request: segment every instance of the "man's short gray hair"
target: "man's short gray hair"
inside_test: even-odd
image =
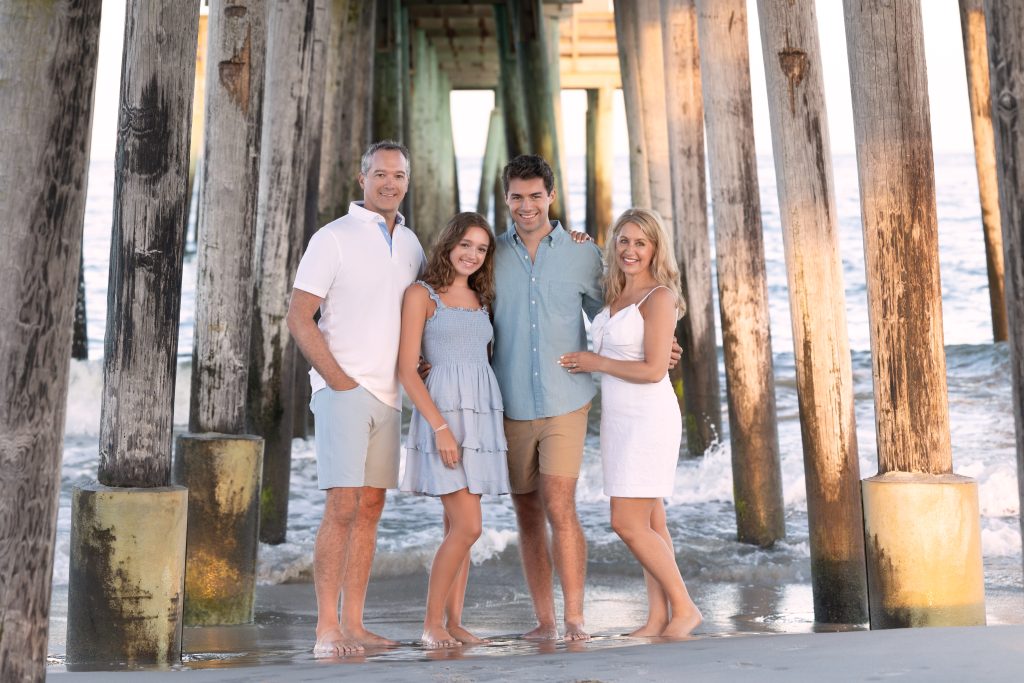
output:
[[[361,172],[364,176],[369,172],[374,154],[379,151],[397,151],[401,153],[405,160],[407,173],[410,173],[411,169],[409,150],[403,145],[393,140],[381,140],[370,145],[361,158]]]

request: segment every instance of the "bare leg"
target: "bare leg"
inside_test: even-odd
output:
[[[659,636],[668,624],[670,615],[668,599],[660,585],[648,571],[644,569],[644,575],[648,597],[649,611],[647,622],[640,628],[628,635],[637,637],[652,637]],[[657,499],[651,514],[651,527],[664,539],[674,557],[673,543],[668,531],[664,505],[662,499]]]
[[[323,518],[315,541],[313,571],[318,613],[314,654],[321,656],[339,656],[363,650],[362,645],[358,641],[347,639],[343,636],[338,614],[338,608],[351,534],[359,504],[360,489],[356,487],[328,488]]]
[[[470,567],[470,554],[467,553],[449,593],[445,605],[445,626],[452,637],[464,644],[480,644],[490,642],[469,632],[462,624],[462,617]],[[446,512],[445,515],[445,536],[449,533],[451,524]]]
[[[522,636],[529,640],[552,640],[558,637],[555,616],[553,588],[553,572],[546,517],[540,491],[521,494],[512,494],[519,532],[519,545],[524,574],[531,595],[538,626]]]
[[[429,648],[442,648],[455,647],[461,644],[444,626],[445,605],[468,560],[470,549],[481,533],[480,495],[470,493],[466,488],[440,497],[444,506],[447,532],[434,557],[430,575],[422,639],[423,645]]]
[[[702,622],[702,616],[690,598],[678,569],[673,552],[665,541],[651,526],[652,516],[657,499],[627,498],[612,497],[611,502],[611,520],[613,529],[626,544],[645,570],[657,581],[669,602],[671,611],[671,619],[659,635],[668,638],[684,638]]]
[[[540,478],[542,498],[546,515],[552,529],[552,543],[554,563],[562,586],[564,601],[565,640],[589,640],[590,636],[584,629],[584,618],[583,609],[587,551],[585,538],[576,512],[575,495],[577,482],[576,478],[541,474]]]
[[[358,504],[349,542],[343,585],[343,596],[341,618],[341,630],[346,639],[352,640],[364,645],[395,645],[395,641],[390,640],[368,631],[363,624],[363,612],[370,571],[375,551],[377,527],[384,505],[386,490],[373,487],[361,487]]]

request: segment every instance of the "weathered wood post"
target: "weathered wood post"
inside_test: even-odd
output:
[[[758,0],[758,11],[765,67],[779,203],[786,259],[805,473],[815,621],[827,623],[862,623],[868,621],[867,591],[851,361],[846,324],[846,309],[821,59],[814,0],[798,0],[789,4]]]
[[[198,271],[190,405],[190,432],[176,441],[175,482],[189,486],[189,525],[184,607],[186,625],[240,624],[252,622],[258,541],[257,526],[260,498],[258,475],[264,448],[262,439],[245,433],[256,281],[254,276],[260,149],[268,17],[266,0],[211,0],[208,20],[204,168],[198,227]]]
[[[84,245],[79,246],[79,262],[77,282],[76,297],[73,320],[73,332],[71,358],[78,360],[88,360],[88,346],[86,292],[84,276]]]
[[[977,483],[953,474],[948,416],[933,161],[920,4],[915,0],[896,2],[844,0],[863,226],[871,340],[879,472],[862,483],[871,628],[985,624]]]
[[[633,123],[627,126],[630,141],[631,169],[643,163],[647,169],[640,174],[639,182],[647,181],[647,190],[634,189],[633,198],[634,205],[655,210],[659,214],[667,226],[674,226],[671,172],[669,156],[669,146],[660,4],[659,0],[638,0],[631,2],[616,0],[615,5],[616,36],[619,46],[620,70],[628,120],[633,119]]]
[[[372,122],[373,80],[375,51],[374,31],[377,2],[366,0],[329,0],[329,42],[327,46],[323,116],[322,144],[327,153],[321,156],[319,195],[319,226],[347,213],[349,202],[363,198],[357,179],[362,154],[370,143]]]
[[[491,111],[482,165],[481,176],[476,211],[482,215],[487,216],[494,196],[493,190],[496,179],[499,179],[502,166],[502,161],[505,157],[504,123],[500,107],[496,106]]]
[[[410,143],[411,185],[418,188],[413,197],[410,224],[427,248],[452,215],[457,211],[457,184],[450,110],[450,84],[448,76],[440,69],[436,51],[430,44],[423,30],[417,28],[412,35],[413,59]]]
[[[599,246],[604,246],[607,231],[612,223],[613,141],[613,116],[612,107],[613,89],[607,88],[587,89],[586,138],[586,230]]]
[[[304,229],[302,240],[295,248],[304,253],[309,240],[319,227],[319,195],[321,148],[323,128],[323,113],[326,70],[326,53],[330,27],[329,20],[316,22],[314,27],[313,50],[310,80],[310,100],[307,111],[308,143],[308,169],[305,194]],[[307,439],[313,428],[310,409],[311,389],[309,376],[310,366],[302,354],[294,349],[294,368],[295,382],[293,402],[294,409],[293,424],[293,437]],[[317,0],[318,9],[326,14],[329,0]],[[264,528],[261,523],[261,541],[272,542],[263,533]]]
[[[45,681],[53,565],[73,315],[82,241],[101,6],[100,0],[69,4],[52,1],[0,4],[0,42],[4,52],[0,93],[0,245],[0,319],[7,322],[0,331],[0,467],[0,681]]]
[[[128,3],[123,58],[115,171],[113,221],[104,359],[104,381],[99,442],[99,483],[74,488],[72,500],[67,642],[68,661],[176,662],[180,657],[182,596],[185,562],[187,490],[170,485],[171,444],[183,252],[189,202],[188,173],[190,128],[199,1],[166,0]]]
[[[765,265],[752,120],[746,9],[744,0],[697,0],[702,90],[704,100],[712,191],[719,295],[728,398],[732,467],[739,541],[766,546],[784,537],[784,523]]]
[[[1010,335],[1011,377],[1015,425],[1018,485],[1020,500],[1024,503],[1024,126],[1022,122],[1021,104],[1024,100],[1024,8],[1020,3],[1004,0],[987,0],[985,4],[989,66],[991,81],[991,102],[998,176],[1003,245],[1006,268],[1006,295]],[[1024,504],[1021,509],[1021,527],[1024,534]]]
[[[512,159],[519,155],[532,152],[524,100],[524,96],[517,56],[518,47],[516,35],[516,27],[510,14],[509,5],[500,3],[494,5],[495,29],[499,63],[499,80],[496,96],[503,113],[508,158]]]
[[[677,324],[677,337],[685,352],[672,376],[681,399],[689,455],[702,455],[722,434],[720,389],[713,301],[705,171],[704,123],[697,27],[696,8],[693,0],[661,0],[668,137],[676,254],[681,274],[682,291],[687,302],[687,314]]]
[[[205,139],[203,129],[205,112],[206,90],[206,81],[208,41],[208,14],[201,14],[199,22],[199,29],[196,53],[195,80],[193,95],[193,100],[189,165],[189,190],[194,187],[197,170],[201,161]]]
[[[283,542],[286,535],[292,436],[295,350],[285,320],[295,272],[302,253],[306,221],[306,196],[309,167],[311,121],[309,115],[311,100],[321,94],[313,91],[311,79],[316,22],[326,22],[326,6],[316,0],[288,0],[274,3],[268,18],[267,63],[260,164],[255,257],[256,277],[248,387],[248,430],[265,438],[260,507],[261,537],[269,542]]]
[[[264,81],[267,6],[264,0],[211,0],[209,19],[207,93],[205,120],[204,187],[199,214],[198,274],[190,410],[190,431],[241,434],[245,429],[245,418],[253,297],[253,258],[256,230],[257,194]]]
[[[376,0],[378,4],[375,31],[374,84],[373,88],[372,131],[372,140],[380,140],[389,139],[399,141],[404,139],[403,122],[406,93],[401,86],[401,60],[403,52],[407,47],[404,43],[404,32],[401,23],[401,0]]]
[[[1007,341],[1008,331],[1003,252],[992,116],[986,26],[982,0],[959,0],[964,50],[982,217],[994,341]]]
[[[508,4],[516,31],[516,51],[521,91],[520,99],[524,102],[530,148],[530,152],[540,155],[551,165],[555,178],[556,199],[550,210],[551,217],[568,225],[566,184],[562,172],[554,99],[558,94],[555,89],[555,80],[551,72],[553,63],[558,64],[558,54],[552,59],[549,54],[547,18],[543,13],[542,0],[509,0]]]

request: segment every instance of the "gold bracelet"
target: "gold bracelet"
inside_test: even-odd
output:
[[[436,434],[443,430],[448,429],[449,429],[449,424],[445,423],[440,426],[432,430]]]

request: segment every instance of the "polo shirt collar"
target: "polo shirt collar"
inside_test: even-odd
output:
[[[364,208],[364,201],[352,201],[349,206],[348,214],[366,222],[372,221],[376,223],[384,222],[384,218],[379,214]],[[399,211],[396,216],[396,227],[405,225],[405,218]]]

